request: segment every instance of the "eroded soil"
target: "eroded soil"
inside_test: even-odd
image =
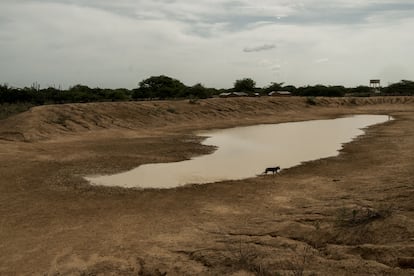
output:
[[[303,272],[307,275],[367,275],[371,274],[410,275],[414,274],[414,102],[412,98],[338,99],[319,99],[316,106],[306,104],[305,99],[262,98],[258,99],[210,99],[194,105],[186,102],[112,103],[40,107],[0,122],[0,274],[7,275],[176,275],[299,275]],[[339,156],[307,163],[285,171],[275,176],[262,176],[240,181],[231,181],[163,190],[144,190],[92,187],[82,179],[84,175],[119,172],[145,163],[181,160],[214,150],[199,144],[199,140],[191,134],[193,130],[260,123],[281,122],[336,117],[347,114],[390,114],[395,120],[368,128],[366,135],[345,146]]]

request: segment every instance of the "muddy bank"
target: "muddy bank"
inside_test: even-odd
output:
[[[11,275],[153,275],[264,275],[268,274],[295,275],[299,273],[322,275],[366,275],[373,274],[412,275],[414,248],[414,172],[414,106],[411,98],[396,98],[395,104],[389,99],[356,99],[367,103],[342,102],[349,99],[328,99],[319,106],[308,106],[304,99],[269,99],[212,99],[200,104],[210,106],[204,115],[185,121],[183,114],[204,114],[187,102],[129,103],[124,105],[162,104],[163,109],[174,104],[175,112],[165,111],[165,121],[145,115],[132,117],[142,122],[133,127],[88,128],[77,131],[60,128],[60,124],[45,123],[52,113],[43,114],[42,109],[56,108],[82,110],[79,116],[101,118],[95,112],[101,108],[111,114],[110,108],[95,105],[91,114],[83,109],[90,104],[36,108],[2,122],[0,130],[19,132],[32,143],[0,140],[0,274]],[[367,129],[366,135],[345,146],[339,156],[307,163],[285,171],[277,176],[268,176],[167,190],[128,190],[117,188],[97,188],[89,186],[81,178],[86,174],[119,172],[146,163],[182,160],[208,152],[210,148],[203,146],[187,131],[233,125],[324,118],[360,113],[391,114],[396,120]],[[227,111],[212,110],[211,105],[227,106]],[[123,122],[117,106],[113,116]],[[258,109],[245,107],[250,101],[258,105]],[[155,125],[144,125],[145,120],[156,121]]]
[[[295,120],[298,114],[305,113],[309,116],[315,112],[319,114],[323,112],[332,113],[334,109],[339,114],[345,112],[343,108],[359,113],[360,108],[376,110],[387,104],[409,106],[414,104],[414,97],[383,97],[361,98],[315,98],[310,101],[306,98],[286,97],[262,97],[260,98],[237,98],[200,100],[196,102],[183,100],[177,101],[129,102],[73,104],[40,106],[32,108],[28,111],[1,121],[0,128],[0,139],[15,141],[35,141],[82,134],[87,134],[95,131],[116,130],[148,131],[152,131],[158,128],[172,127],[176,129],[188,130],[190,129],[223,127],[253,124],[258,121],[263,122],[279,122],[278,113],[293,115],[287,120]]]

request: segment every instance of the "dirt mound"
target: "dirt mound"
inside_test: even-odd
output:
[[[395,104],[414,105],[414,97],[383,97],[361,98],[329,98],[263,97],[261,98],[236,98],[199,100],[195,102],[186,100],[176,101],[155,101],[133,102],[98,103],[51,105],[34,107],[28,111],[1,121],[0,130],[0,139],[14,141],[33,141],[53,138],[71,134],[75,134],[108,129],[114,130],[123,129],[140,130],[171,126],[195,129],[198,125],[209,126],[209,120],[215,126],[242,125],[249,124],[251,118],[262,118],[263,122],[271,122],[271,117],[281,112],[296,112],[314,106],[330,108],[345,107],[353,107],[384,104]]]

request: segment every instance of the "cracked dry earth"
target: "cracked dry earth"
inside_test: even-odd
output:
[[[314,106],[311,110],[278,112],[273,118],[274,122],[290,119],[323,118],[356,113],[376,113],[393,115],[395,120],[368,128],[365,135],[344,146],[339,156],[310,162],[283,171],[279,175],[162,190],[146,190],[92,187],[82,179],[83,175],[122,171],[145,163],[181,160],[213,150],[199,144],[199,139],[185,131],[171,127],[142,131],[121,130],[30,142],[0,141],[0,242],[0,275],[7,275],[414,275],[414,105],[410,103],[369,106],[324,108]],[[191,129],[203,128],[202,120]],[[256,123],[263,122],[263,118],[258,117]]]

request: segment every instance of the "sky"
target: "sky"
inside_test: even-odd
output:
[[[207,87],[232,88],[235,80],[248,77],[256,81],[258,88],[274,82],[303,86],[316,84],[353,86],[368,85],[370,79],[380,79],[383,86],[404,79],[414,80],[414,1],[408,0],[160,0],[0,0],[0,82],[17,87],[29,86],[36,81],[43,87],[51,86],[65,88],[81,83],[92,87],[119,88],[136,88],[139,82],[151,76],[167,75],[180,80],[187,85],[201,83]]]

